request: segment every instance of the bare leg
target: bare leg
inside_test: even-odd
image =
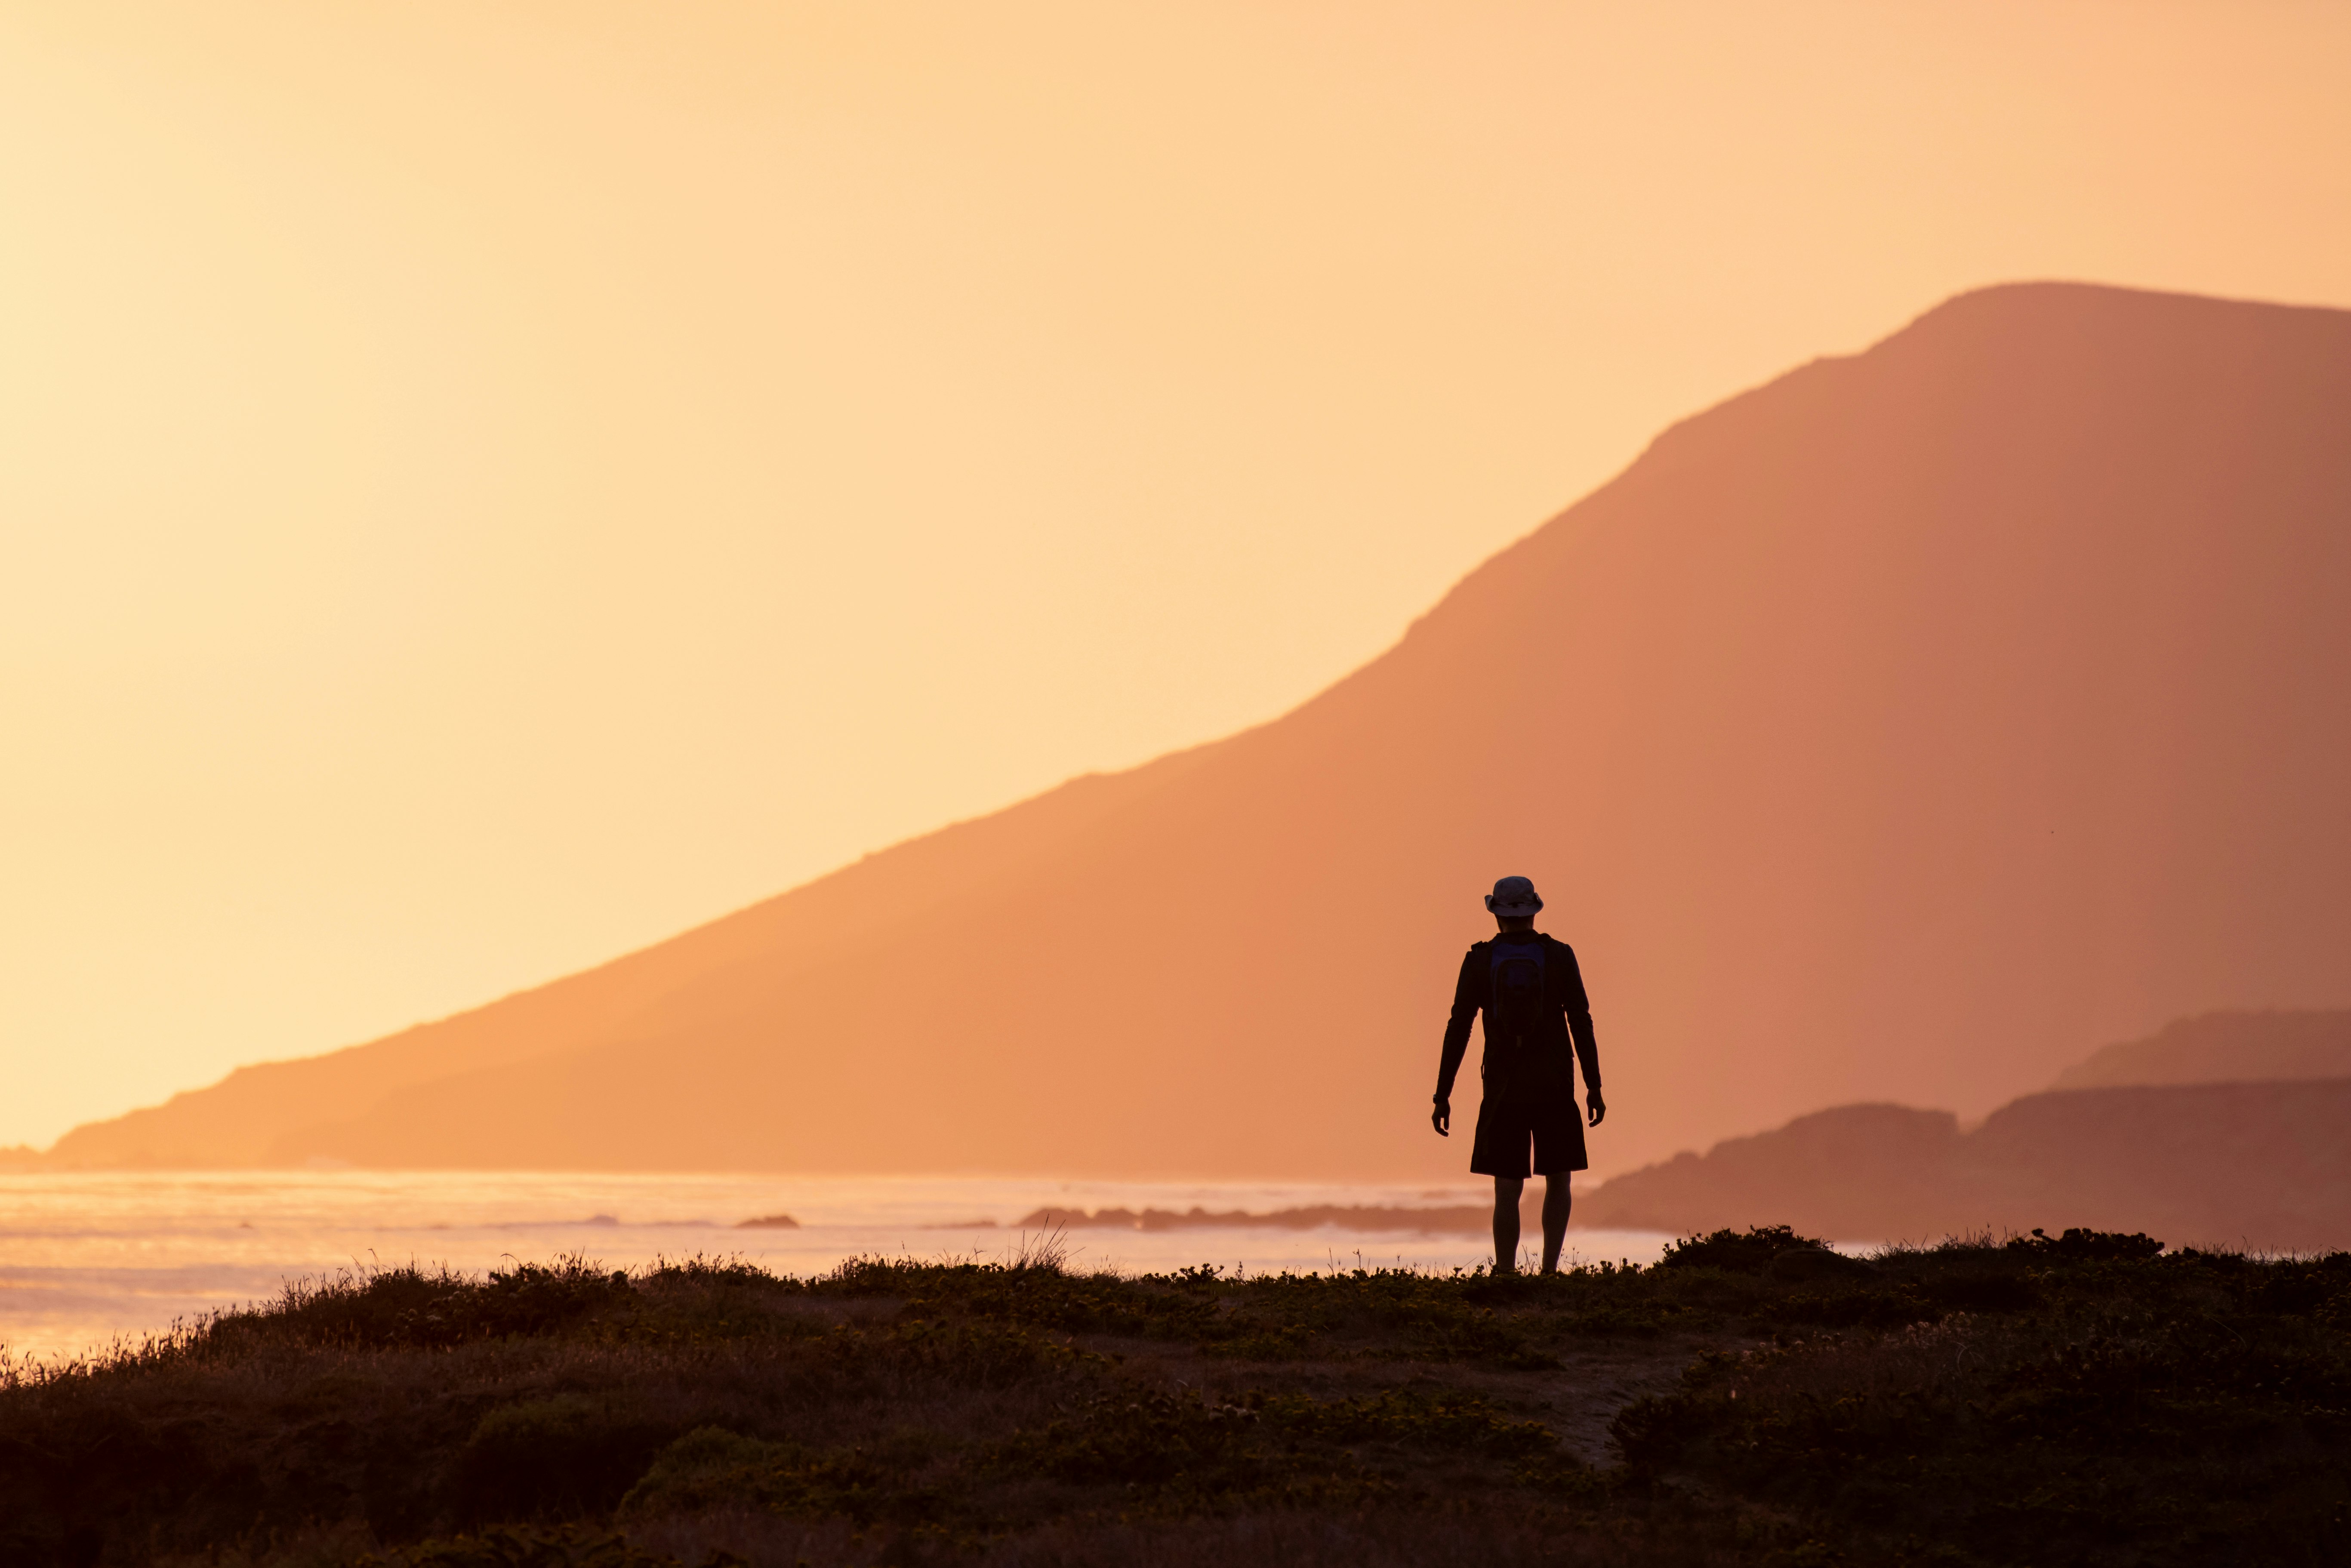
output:
[[[1496,1176],[1495,1181],[1495,1206],[1493,1215],[1493,1233],[1497,1274],[1515,1272],[1520,1229],[1520,1206],[1524,1184],[1522,1179]]]
[[[1543,1243],[1541,1271],[1546,1274],[1556,1272],[1572,1207],[1571,1178],[1568,1172],[1547,1175],[1541,1215]]]

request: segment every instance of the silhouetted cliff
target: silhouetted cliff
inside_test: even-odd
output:
[[[1842,1106],[1615,1178],[1577,1201],[1576,1223],[1590,1227],[1694,1230],[1774,1222],[1847,1239],[1928,1239],[1948,1235],[2072,1227],[2150,1233],[2172,1243],[2306,1249],[2351,1246],[2351,1078],[2309,1082],[2113,1088],[2046,1092],[2017,1100],[1965,1134],[1949,1113],[1886,1105]]]
[[[1596,1166],[1619,1169],[1829,1103],[1894,1100],[1980,1111],[2046,1082],[2082,1045],[2245,998],[2351,1001],[2351,850],[2340,797],[2350,770],[2351,314],[2049,283],[1991,288],[1952,300],[1860,355],[1815,361],[1669,429],[1619,477],[1473,572],[1384,656],[1277,722],[1113,778],[1083,779],[990,819],[953,827],[605,967],[337,1056],[263,1068],[63,1140],[58,1163],[614,1168],[927,1169],[1340,1176],[1458,1175],[1468,1149],[1426,1127],[1438,1031],[1462,947],[1489,929],[1477,895],[1505,872],[1533,875],[1592,985],[1614,1114],[1592,1140]]]
[[[2351,1010],[2267,1010],[2217,1011],[2171,1022],[2151,1038],[2108,1046],[2060,1074],[2053,1086],[2062,1090],[2106,1086],[2351,1078]]]

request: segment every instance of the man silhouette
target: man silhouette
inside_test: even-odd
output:
[[[1582,1118],[1578,1114],[1571,1055],[1581,1066],[1588,1097],[1590,1124],[1597,1126],[1605,1115],[1590,1007],[1574,955],[1569,945],[1534,931],[1532,919],[1543,904],[1528,877],[1506,876],[1485,900],[1499,928],[1497,937],[1473,945],[1463,961],[1444,1039],[1431,1122],[1438,1134],[1449,1136],[1450,1094],[1467,1048],[1473,1018],[1484,1011],[1483,1092],[1469,1169],[1495,1180],[1493,1230],[1497,1273],[1516,1273],[1520,1198],[1531,1168],[1544,1175],[1542,1272],[1555,1273],[1571,1210],[1570,1172],[1588,1168]]]

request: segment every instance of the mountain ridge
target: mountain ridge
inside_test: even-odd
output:
[[[1886,1104],[1842,1105],[1614,1178],[1576,1200],[1578,1226],[1693,1233],[1775,1222],[1837,1239],[1932,1243],[1948,1237],[2020,1235],[2037,1226],[2152,1234],[2172,1245],[2318,1251],[2351,1246],[2351,1078],[2108,1086],[2050,1091],[2019,1098],[1967,1131],[1950,1113]]]
[[[2106,1046],[2063,1071],[2050,1087],[2058,1090],[2109,1086],[2351,1078],[2351,1009],[2221,1009],[2170,1022],[2150,1038]]]
[[[2350,595],[2351,313],[2042,283],[1962,294],[1859,354],[1821,359],[1669,426],[1614,479],[1472,570],[1381,655],[1267,725],[925,836],[619,961],[381,1041],[225,1083],[60,1139],[57,1164],[385,1163],[644,1168],[981,1169],[1144,1175],[1437,1175],[1467,1155],[1426,1134],[1425,1107],[1453,963],[1483,924],[1475,895],[1503,872],[1533,873],[1592,979],[1613,1110],[1594,1160],[1617,1169],[1815,1105],[1865,1098],[1999,1104],[2081,1048],[2233,998],[2345,1002],[2336,956],[2351,931],[2351,841],[2324,789],[2351,760],[2333,703],[2351,655],[2332,608]]]

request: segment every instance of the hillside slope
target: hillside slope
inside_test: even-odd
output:
[[[1961,296],[1857,357],[1816,361],[1669,430],[1621,476],[1471,574],[1385,655],[1280,721],[1119,778],[1083,780],[998,817],[945,831],[617,964],[337,1058],[268,1068],[62,1141],[60,1164],[280,1162],[324,1157],[389,1166],[942,1169],[1341,1176],[1458,1171],[1468,1152],[1426,1129],[1436,1039],[1462,946],[1486,928],[1477,894],[1499,873],[1531,873],[1552,900],[1543,925],[1578,946],[1594,996],[1613,1112],[1593,1151],[1604,1172],[1838,1102],[1894,1099],[1987,1110],[2102,1040],[2220,1006],[2351,1003],[2351,820],[2339,800],[2350,767],[2351,314],[2064,285],[2024,285]]]
[[[1964,1134],[1949,1113],[1883,1104],[1842,1106],[1614,1178],[1578,1202],[1576,1223],[1592,1228],[1687,1231],[1785,1222],[1802,1232],[1850,1239],[1930,1241],[1948,1235],[2022,1233],[2036,1226],[2075,1225],[2100,1230],[2150,1233],[2173,1244],[2310,1250],[2351,1247],[2351,1078],[2322,1081],[2118,1087],[2055,1092],[2021,1098]]]
[[[2351,1010],[2231,1009],[2176,1020],[2147,1039],[2107,1046],[2060,1073],[2052,1087],[2059,1089],[2208,1082],[2289,1081],[2351,1077]]]

